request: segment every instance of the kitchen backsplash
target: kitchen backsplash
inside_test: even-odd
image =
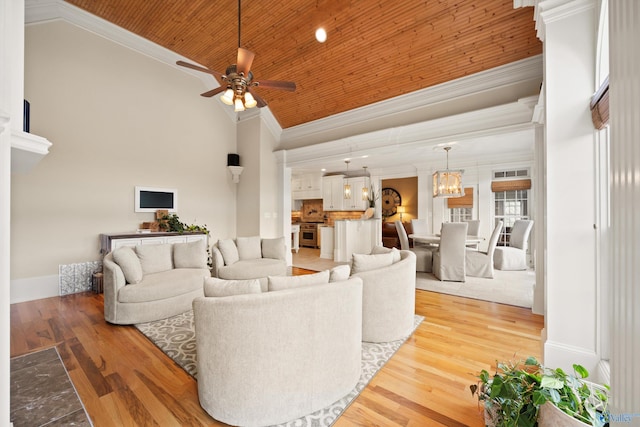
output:
[[[292,222],[322,222],[332,226],[335,220],[354,219],[360,219],[363,213],[360,211],[323,211],[323,203],[322,199],[311,199],[303,201],[300,211],[292,211]]]

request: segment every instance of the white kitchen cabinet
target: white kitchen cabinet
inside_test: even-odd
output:
[[[343,210],[348,210],[363,211],[368,208],[368,200],[362,200],[362,190],[366,185],[366,177],[354,177],[352,178],[344,179],[344,185],[348,182],[351,187],[351,192],[352,194],[350,199],[344,199],[343,206]]]
[[[324,176],[322,180],[323,210],[326,211],[340,211],[344,210],[343,205],[344,198],[343,197],[343,175]]]
[[[312,173],[306,173],[292,176],[291,188],[293,200],[316,199],[322,198],[322,178],[320,174]]]
[[[351,260],[354,253],[363,254],[369,254],[375,245],[382,245],[382,223],[380,219],[370,219],[366,220],[338,220],[334,221],[334,262],[347,262]]]
[[[334,227],[326,225],[320,225],[318,228],[318,242],[321,250],[320,254],[320,258],[333,259],[334,255]]]

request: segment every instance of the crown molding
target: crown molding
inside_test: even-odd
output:
[[[304,167],[324,161],[335,161],[344,157],[357,158],[373,153],[387,153],[391,156],[395,152],[405,149],[418,147],[422,148],[451,142],[451,141],[477,138],[529,129],[533,126],[531,121],[537,97],[529,97],[512,103],[428,121],[406,126],[386,129],[303,147],[286,150],[287,166],[292,167]]]
[[[307,139],[308,137],[325,130],[343,128],[369,121],[373,122],[383,117],[435,105],[456,98],[492,90],[507,85],[540,78],[542,74],[542,54],[532,57],[427,88],[401,96],[393,98],[322,119],[283,130],[281,141],[288,142]]]

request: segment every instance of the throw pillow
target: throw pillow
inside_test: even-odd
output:
[[[329,275],[330,277],[329,269],[318,273],[298,276],[268,276],[268,291],[276,291],[306,286],[324,284],[329,283]]]
[[[261,293],[260,283],[258,279],[240,280],[226,280],[212,277],[210,278],[206,278],[204,282],[204,293],[205,297],[222,297],[247,294]]]
[[[112,254],[114,261],[119,265],[123,272],[126,282],[133,284],[138,283],[143,279],[143,274],[140,260],[132,248],[127,246],[123,246],[114,250]]]
[[[202,240],[184,243],[175,243],[173,246],[173,260],[175,268],[198,268],[207,269],[207,260],[206,243],[205,239],[200,239]]]
[[[251,237],[239,237],[236,239],[236,243],[240,260],[250,260],[262,258],[261,240],[260,236],[253,236]]]
[[[224,265],[231,265],[238,261],[239,257],[238,251],[235,242],[231,239],[218,240],[217,246],[221,253],[224,261]]]
[[[278,238],[268,238],[262,239],[262,257],[265,258],[280,259],[284,260],[286,255],[286,248],[285,244],[284,237],[280,237]]]
[[[390,253],[382,254],[365,255],[363,254],[353,254],[353,263],[352,274],[382,268],[393,264],[393,252],[388,252]]]
[[[172,251],[172,244],[146,244],[136,246],[136,252],[141,264],[143,275],[171,270],[173,268]]]
[[[341,265],[334,267],[330,271],[329,282],[333,282],[342,281],[349,279],[351,270],[350,266],[345,264],[346,265]]]
[[[389,248],[379,245],[377,245],[373,247],[371,254],[376,254],[393,253],[393,263],[399,262],[401,258],[399,250],[396,248]]]

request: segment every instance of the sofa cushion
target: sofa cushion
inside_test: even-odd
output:
[[[232,265],[219,268],[217,273],[219,278],[224,279],[252,279],[270,276],[285,275],[287,271],[286,261],[267,258],[262,258],[260,259],[239,261]]]
[[[359,254],[353,254],[352,260],[353,258],[352,274],[382,268],[393,264],[393,254],[394,253],[390,252],[385,254],[375,254],[371,255]]]
[[[206,243],[205,239],[184,243],[174,243],[173,248],[173,262],[175,268],[207,268],[207,260]]]
[[[401,258],[399,250],[395,247],[391,248],[383,247],[385,246],[376,245],[372,250],[371,254],[379,254],[392,253],[393,255],[393,263],[399,262]]]
[[[125,246],[126,247],[121,247],[114,250],[112,255],[114,260],[120,267],[127,283],[138,283],[143,279],[143,274],[140,260],[134,251],[131,247]]]
[[[202,289],[205,277],[210,277],[210,273],[208,269],[175,269],[158,273],[145,274],[142,281],[138,283],[125,286],[118,291],[118,301],[122,303],[135,303],[157,301],[174,297],[197,290]]]
[[[239,256],[237,248],[235,242],[231,239],[224,239],[218,241],[217,246],[221,253],[224,261],[224,265],[232,265],[239,260]]]
[[[351,269],[349,265],[345,264],[346,265],[341,265],[331,268],[330,273],[329,282],[334,282],[341,281],[349,279],[350,275]]]
[[[268,291],[277,291],[305,286],[325,284],[329,283],[329,277],[330,275],[329,270],[325,270],[317,273],[297,276],[268,276]]]
[[[172,248],[172,244],[148,244],[136,246],[136,252],[141,263],[142,271],[144,275],[156,273],[173,269]]]
[[[286,250],[284,237],[277,238],[268,238],[262,239],[262,257],[265,258],[279,259],[284,260],[286,256]]]
[[[258,279],[236,280],[227,280],[215,278],[206,278],[204,282],[204,297],[221,297],[239,295],[244,294],[261,293],[260,283]]]
[[[252,260],[262,258],[261,240],[260,236],[253,236],[251,237],[240,237],[236,238],[236,244],[240,260]]]

